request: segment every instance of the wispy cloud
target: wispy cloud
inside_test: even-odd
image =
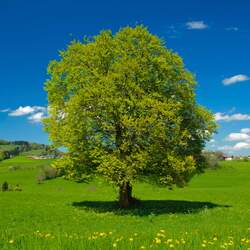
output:
[[[218,148],[219,150],[226,151],[238,151],[246,149],[250,149],[250,128],[244,128],[239,131],[241,132],[235,133],[231,133],[224,139],[227,141],[239,141],[234,145],[225,145]]]
[[[8,108],[6,109],[0,110],[0,112],[5,113],[10,112],[12,110]]]
[[[220,150],[227,151],[237,151],[245,149],[250,149],[250,143],[244,142],[240,142],[236,143],[236,144],[232,146],[228,146],[228,145],[217,148]]]
[[[48,112],[47,107],[39,106],[21,106],[14,110],[7,109],[2,111],[3,112],[8,112],[8,115],[12,117],[15,117],[28,116],[28,121],[32,123],[39,123],[41,122],[43,118],[47,117]]]
[[[250,80],[250,76],[249,78],[247,75],[242,74],[238,74],[228,78],[226,78],[221,82],[225,85],[231,85],[236,83]]]
[[[245,133],[230,133],[226,138],[227,141],[250,141],[250,135],[249,135]]]
[[[250,128],[243,128],[242,130],[241,128],[241,133],[250,134]]]
[[[192,30],[200,30],[208,28],[208,25],[203,22],[205,21],[200,20],[202,21],[190,21],[186,23],[186,25],[187,29]]]
[[[15,110],[11,111],[9,114],[9,116],[23,116],[28,115],[34,113],[38,111],[44,111],[45,113],[46,109],[45,107],[37,106],[21,106],[19,107]]]
[[[230,27],[227,27],[226,30],[228,31],[232,31],[236,32],[239,31],[239,28],[234,26]]]
[[[239,113],[233,114],[228,115],[228,114],[217,112],[219,113],[215,113],[215,120],[218,121],[223,121],[227,122],[234,121],[239,121],[250,120],[250,115],[248,114],[243,114]]]
[[[36,113],[28,117],[28,120],[32,123],[40,123],[42,120],[43,119],[46,117],[45,113],[41,112],[37,112],[39,113]]]

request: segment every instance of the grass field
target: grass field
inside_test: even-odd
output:
[[[4,151],[13,150],[17,147],[19,146],[17,145],[12,144],[8,144],[6,145],[0,145],[0,150]]]
[[[22,152],[21,155],[26,156],[36,156],[41,154],[45,151],[42,149],[37,149],[35,150],[31,150],[26,152]]]
[[[50,160],[33,160],[20,156],[0,163],[0,184],[7,180],[10,185],[20,184],[22,192],[0,192],[0,249],[92,249],[227,249],[250,249],[250,162],[222,162],[219,170],[210,170],[200,176],[196,176],[186,188],[176,189],[172,191],[142,183],[137,183],[134,187],[134,195],[142,200],[140,208],[121,211],[115,206],[116,190],[99,179],[89,184],[75,183],[59,178],[47,181],[42,184],[37,184],[36,177],[41,166],[49,164]],[[21,166],[16,171],[11,171],[9,166]]]

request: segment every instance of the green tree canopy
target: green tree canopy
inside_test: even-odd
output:
[[[195,89],[196,83],[192,74],[186,70],[180,56],[167,49],[163,41],[150,33],[144,26],[138,26],[134,28],[126,27],[114,34],[110,31],[104,31],[90,39],[86,39],[82,42],[74,40],[65,51],[60,52],[60,59],[49,64],[48,70],[50,78],[46,83],[46,89],[48,93],[49,111],[50,116],[45,121],[45,127],[55,145],[67,147],[68,152],[63,159],[56,163],[63,172],[65,176],[78,179],[98,174],[104,177],[111,183],[120,188],[119,199],[121,207],[127,207],[133,202],[132,195],[132,183],[138,179],[150,180],[162,185],[170,186],[174,185],[184,186],[196,172],[202,171],[203,165],[201,152],[207,140],[209,140],[216,127],[213,115],[195,102]]]

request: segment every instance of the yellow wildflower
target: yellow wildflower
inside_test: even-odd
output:
[[[162,238],[167,237],[165,235],[161,233],[157,233],[157,235],[155,236],[160,237],[164,237]]]
[[[161,239],[157,238],[155,238],[155,242],[156,244],[160,244],[161,243]]]

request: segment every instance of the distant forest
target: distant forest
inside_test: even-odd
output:
[[[49,145],[42,144],[25,141],[14,141],[0,140],[0,161],[3,160],[8,159],[23,153],[28,152],[35,152],[35,154],[40,155],[52,155],[56,158],[60,153],[58,150]]]

